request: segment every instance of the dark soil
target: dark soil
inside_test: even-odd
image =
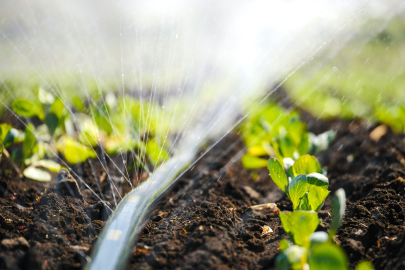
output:
[[[276,202],[280,210],[291,210],[291,203],[270,179],[266,169],[259,170],[257,176],[243,169],[240,162],[244,147],[239,136],[231,133],[183,175],[163,206],[154,212],[133,252],[128,269],[273,269],[279,241],[287,236],[282,228],[277,214],[269,210],[252,210],[251,206],[263,203]],[[83,180],[99,195],[103,194],[107,202],[107,207],[81,183],[83,200],[57,194],[55,182],[45,184],[18,178],[7,161],[3,158],[0,169],[0,269],[79,269],[83,267],[111,209],[120,198],[117,191],[113,193],[112,183],[116,184],[119,191],[124,193],[131,188],[119,175],[118,169],[109,160],[103,161],[104,168],[108,168],[112,177],[104,176],[104,170],[99,161],[95,160],[83,164],[74,169]],[[390,131],[377,142],[370,139],[370,133],[376,126],[369,127],[364,122],[356,121],[349,123],[334,121],[326,122],[316,121],[312,118],[309,126],[312,131],[320,132],[333,128],[339,133],[331,147],[319,156],[319,160],[328,168],[331,192],[341,187],[347,192],[347,215],[335,240],[346,250],[352,269],[362,258],[372,261],[376,269],[405,269],[405,135],[395,135]],[[317,230],[327,230],[330,220],[330,199],[319,214],[323,221]],[[275,232],[262,235],[264,225],[268,226]],[[133,178],[132,182],[136,184],[137,180]]]

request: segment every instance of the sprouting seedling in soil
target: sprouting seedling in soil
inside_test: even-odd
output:
[[[294,269],[306,269],[308,266],[311,269],[347,269],[347,260],[343,251],[332,243],[328,235],[314,233],[319,224],[319,220],[317,212],[321,209],[325,200],[329,193],[328,188],[329,183],[327,177],[321,174],[322,169],[315,156],[303,155],[296,160],[291,166],[289,166],[286,173],[280,162],[275,158],[270,158],[268,162],[268,167],[271,177],[278,187],[285,192],[293,204],[294,212],[280,212],[279,215],[284,230],[288,235],[292,243],[287,240],[281,241],[280,246],[281,253],[276,260],[276,268],[281,270]],[[325,244],[332,253],[322,253],[323,249],[318,249],[318,244]],[[336,265],[340,268],[322,268],[329,265]]]
[[[321,269],[343,270],[348,269],[348,264],[347,257],[343,249],[334,243],[333,239],[344,217],[346,201],[345,193],[343,189],[339,189],[335,193],[333,200],[333,218],[328,233],[322,231],[316,232],[315,231],[319,224],[318,214],[313,211],[308,211],[298,210],[286,213],[280,212],[280,219],[284,229],[293,243],[284,238],[279,245],[281,253],[276,258],[276,270],[300,269],[323,270]],[[373,266],[370,262],[362,261],[355,269],[373,270]]]
[[[327,177],[321,174],[322,169],[319,163],[315,157],[308,155],[303,155],[295,161],[293,165],[288,169],[286,174],[280,162],[275,158],[270,158],[268,162],[268,167],[271,177],[278,187],[283,190],[292,202],[294,210],[312,210],[318,212],[322,206],[324,201],[329,193],[328,188],[329,183]]]
[[[267,160],[261,157],[268,156],[276,156],[284,167],[287,168],[288,164],[305,154],[317,154],[326,149],[335,136],[335,131],[328,131],[318,135],[308,132],[305,123],[299,121],[299,114],[294,111],[288,111],[275,104],[269,104],[261,107],[256,112],[251,114],[247,120],[241,127],[242,136],[246,145],[248,145],[247,153],[242,158],[242,164],[247,169],[258,169],[266,166]]]

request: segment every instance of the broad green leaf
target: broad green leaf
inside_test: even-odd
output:
[[[346,204],[346,198],[345,191],[341,188],[336,191],[332,200],[332,220],[329,231],[331,238],[335,237],[334,236],[337,232],[340,226],[345,214]]]
[[[319,212],[327,196],[329,195],[329,193],[331,192],[326,189],[315,187],[310,190],[308,194],[308,200],[310,207],[311,210],[313,210],[317,212]]]
[[[32,166],[29,166],[23,171],[23,175],[26,177],[31,179],[34,180],[42,182],[47,182],[51,181],[51,175],[47,172]]]
[[[311,254],[308,261],[309,266],[311,270],[326,270],[324,269],[333,270],[343,270],[348,269],[348,264],[345,252],[342,248],[338,246],[331,242],[325,242],[314,245],[311,249]]]
[[[242,157],[241,161],[244,168],[250,170],[262,168],[267,166],[267,160],[265,159],[250,155],[251,154],[246,154]]]
[[[43,167],[53,172],[58,173],[61,168],[62,170],[62,166],[54,161],[50,160],[40,160],[32,164],[32,166],[37,167]]]
[[[321,188],[326,189],[328,188],[329,182],[327,177],[319,173],[311,173],[307,175],[307,181],[309,185],[313,185]]]
[[[327,177],[321,174],[317,173],[312,173],[308,175],[306,179],[308,184],[308,201],[310,206],[311,206],[309,210],[313,210],[318,212],[323,205],[323,203],[326,198],[330,192],[327,190],[329,182],[328,181]]]
[[[306,176],[304,175],[299,175],[292,179],[292,180],[289,184],[287,190],[288,195],[291,200],[293,204],[293,210],[298,209],[301,199],[306,193],[308,190],[308,184],[306,180]]]
[[[288,185],[288,180],[284,170],[281,164],[278,159],[274,158],[269,158],[267,166],[271,177],[274,182],[282,191],[286,192],[286,189]]]
[[[294,176],[303,175],[308,175],[308,174],[316,172],[317,173],[321,173],[322,169],[319,163],[315,157],[313,156],[307,155],[303,155],[296,160],[293,166],[293,168]]]
[[[16,99],[12,104],[12,108],[15,113],[21,116],[29,118],[31,117],[38,116],[39,119],[43,120],[44,118],[44,114],[40,104],[38,104],[26,99]]]
[[[304,248],[297,245],[293,245],[293,246],[288,247],[285,251],[277,256],[275,264],[276,264],[276,269],[279,270],[302,269],[304,269],[305,259],[307,255],[307,249]]]
[[[284,212],[279,212],[280,219],[284,229],[294,243],[301,246],[306,246],[308,243],[310,235],[314,233],[319,223],[319,221],[317,213],[313,211],[305,211],[297,210],[297,211],[282,213]]]
[[[57,144],[58,151],[63,154],[67,162],[71,164],[77,164],[85,161],[89,158],[95,158],[96,154],[94,150],[90,148],[85,146],[79,142],[70,137],[66,137],[60,139]]]
[[[36,142],[36,137],[34,133],[35,129],[35,128],[32,124],[28,124],[25,129],[25,138],[23,144],[23,153],[24,159],[27,159],[31,154]]]
[[[360,261],[357,265],[355,269],[356,270],[374,270],[374,267],[372,263],[368,261],[364,260],[362,261]]]
[[[53,113],[48,113],[45,118],[44,121],[48,128],[51,135],[53,135],[58,125],[58,123],[59,121],[57,116]]]

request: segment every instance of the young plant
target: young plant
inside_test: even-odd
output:
[[[318,135],[308,132],[305,123],[299,121],[299,114],[294,111],[288,111],[275,104],[269,104],[261,107],[255,110],[241,127],[241,131],[245,144],[249,146],[246,153],[242,158],[242,163],[245,168],[250,169],[256,169],[266,167],[268,160],[261,157],[266,156],[276,156],[282,165],[289,164],[303,155],[308,154],[316,154],[326,149],[330,142],[334,139],[335,131],[328,131]]]
[[[285,172],[283,167],[279,161],[275,158],[270,158],[268,162],[268,169],[273,180],[279,188],[285,192],[293,204],[293,212],[280,212],[279,216],[284,230],[290,238],[290,241],[283,239],[280,243],[280,249],[281,253],[276,257],[276,270],[300,269],[323,270],[321,269],[342,270],[348,269],[348,264],[346,255],[343,249],[334,243],[333,239],[343,220],[346,206],[346,197],[343,189],[337,190],[332,201],[333,207],[332,214],[333,218],[328,233],[324,232],[315,232],[320,222],[317,212],[321,209],[326,198],[330,192],[328,190],[328,178],[320,173],[322,169],[319,163],[315,157],[308,155],[303,155],[294,162]],[[370,264],[361,263],[361,267],[368,267]],[[364,268],[370,270],[374,268]]]
[[[128,96],[118,99],[112,94],[106,95],[98,104],[92,103],[86,107],[85,103],[75,96],[72,100],[74,106],[73,110],[68,110],[60,98],[54,96],[41,88],[39,88],[36,97],[32,100],[20,98],[15,100],[11,106],[17,115],[27,118],[37,118],[36,122],[40,121],[39,125],[28,124],[24,132],[17,130],[6,124],[1,124],[0,137],[0,158],[3,153],[9,158],[20,176],[24,175],[29,178],[40,181],[48,181],[52,178],[49,173],[40,169],[42,167],[57,173],[63,166],[51,160],[57,152],[61,153],[69,164],[77,164],[96,157],[95,147],[100,147],[109,155],[132,151],[140,156],[135,158],[135,168],[141,168],[149,164],[153,167],[164,161],[170,155],[161,144],[161,138],[168,133],[170,122],[164,121],[158,107],[153,109],[151,104],[141,103]],[[5,147],[22,142],[22,147],[16,147],[10,156]],[[78,124],[75,128],[72,119]],[[163,142],[169,145],[165,138]]]
[[[294,210],[312,210],[318,212],[323,205],[324,201],[329,194],[328,187],[329,182],[327,177],[321,174],[322,169],[319,163],[315,157],[308,155],[303,155],[296,160],[291,167],[287,168],[287,173],[285,173],[284,169],[280,162],[275,158],[270,158],[268,162],[268,167],[271,177],[278,187],[285,192],[289,199],[292,201]]]
[[[333,201],[333,221],[328,233],[324,232],[314,232],[319,224],[318,214],[314,211],[305,211],[299,210],[291,212],[285,213],[280,212],[280,219],[284,229],[292,242],[284,239],[280,244],[280,248],[281,254],[276,257],[276,270],[303,269],[319,270],[323,269],[340,270],[348,269],[347,257],[342,248],[333,243],[333,238],[344,216],[345,204],[345,197],[343,189],[339,189],[335,194]]]

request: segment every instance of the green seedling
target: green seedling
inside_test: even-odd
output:
[[[5,124],[0,124],[0,159],[3,154],[9,158],[20,176],[24,176],[39,181],[49,181],[51,176],[44,168],[56,173],[63,167],[51,160],[56,152],[61,153],[69,164],[77,164],[96,157],[95,147],[100,147],[109,155],[132,151],[139,154],[143,158],[135,157],[133,165],[127,164],[135,168],[142,168],[149,165],[156,166],[164,161],[169,155],[163,144],[171,145],[166,140],[170,124],[159,109],[148,103],[141,103],[128,96],[117,99],[115,95],[110,94],[105,96],[98,104],[91,104],[87,107],[76,95],[72,100],[75,113],[70,115],[62,100],[39,87],[36,97],[32,100],[24,99],[15,99],[11,107],[17,115],[27,118],[37,117],[42,123],[35,127],[29,123],[24,132],[16,130],[12,126]],[[22,143],[22,147],[15,147],[11,156],[6,149],[9,145]],[[75,129],[72,119],[77,119],[78,125]]]
[[[275,158],[270,158],[268,162],[268,169],[273,180],[279,188],[285,192],[292,202],[294,210],[308,210],[319,211],[322,206],[324,201],[329,193],[328,188],[329,183],[327,177],[321,174],[322,169],[319,163],[315,157],[308,155],[304,155],[297,159],[292,166],[288,169],[286,174],[280,162]]]
[[[329,229],[328,233],[322,231],[316,232],[315,231],[319,223],[318,214],[314,211],[307,211],[297,210],[292,212],[280,213],[280,219],[284,229],[291,239],[292,243],[285,239],[281,240],[279,246],[282,253],[276,257],[276,270],[300,269],[323,270],[321,269],[343,270],[348,269],[348,262],[347,257],[343,249],[334,243],[333,239],[344,217],[346,202],[345,193],[343,189],[339,189],[335,193],[333,200],[332,222]],[[357,265],[356,270],[370,270],[374,269],[371,263],[366,261],[362,261]]]
[[[299,157],[306,154],[317,154],[326,149],[335,136],[335,131],[328,131],[319,135],[315,135],[307,131],[305,123],[299,121],[299,116],[297,112],[291,111],[287,111],[275,104],[271,104],[260,107],[247,119],[246,123],[241,126],[241,130],[245,144],[249,146],[246,153],[242,158],[242,164],[247,169],[258,169],[266,166],[266,160],[262,156],[276,156],[284,167],[287,167],[286,161],[295,160]]]

